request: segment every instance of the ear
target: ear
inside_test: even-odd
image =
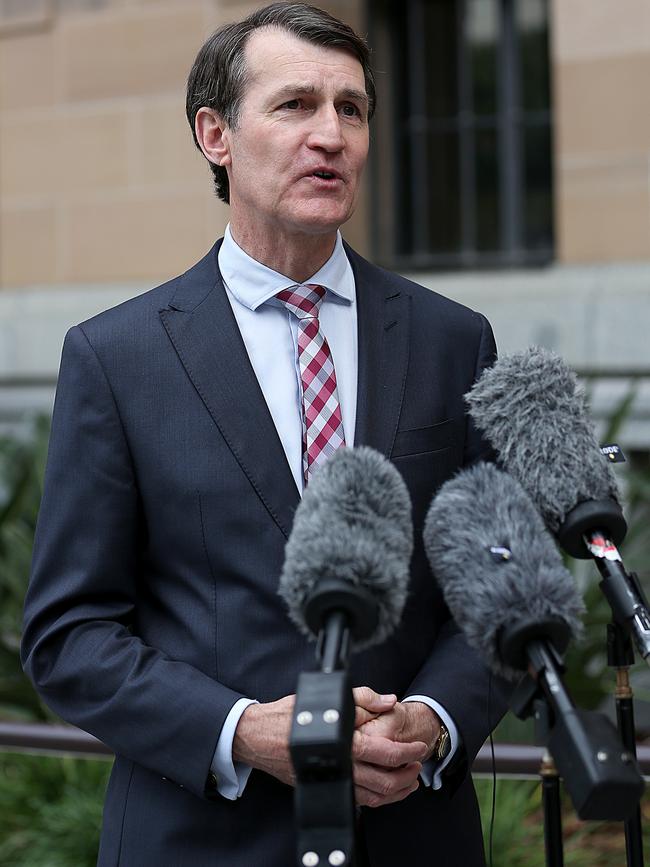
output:
[[[198,110],[195,120],[195,131],[198,143],[206,159],[217,165],[225,167],[231,163],[229,135],[229,129],[225,122],[213,109],[203,107]]]

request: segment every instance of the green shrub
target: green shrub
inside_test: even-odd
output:
[[[49,429],[49,420],[40,417],[35,423],[33,437],[27,441],[20,441],[7,437],[0,438],[0,718],[14,720],[41,720],[52,719],[52,715],[38,697],[22,671],[19,654],[23,601],[28,581],[35,526],[41,495]]]
[[[100,829],[103,797],[111,765],[108,761],[4,753],[0,755],[0,863],[5,867],[93,867],[96,863]]]
[[[536,781],[503,779],[497,781],[495,818],[493,832],[492,867],[546,867],[543,830],[543,815],[540,784]],[[623,822],[582,822],[575,816],[567,795],[562,793],[564,861],[566,867],[620,867],[626,863]],[[488,779],[475,779],[481,812],[485,849],[489,864],[489,841],[492,804],[492,781]],[[647,829],[650,805],[644,800],[644,824]],[[650,842],[647,832],[643,837],[646,848]]]

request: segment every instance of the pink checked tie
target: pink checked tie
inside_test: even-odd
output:
[[[318,316],[319,308],[326,291],[324,287],[313,284],[307,284],[280,291],[276,296],[298,320],[298,356],[302,386],[303,432],[303,467],[304,479],[307,484],[315,469],[329,458],[345,442],[333,360],[327,341],[320,328]]]

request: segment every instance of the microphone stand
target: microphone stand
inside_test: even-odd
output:
[[[547,867],[564,867],[561,802],[560,777],[550,752],[545,748],[539,770],[541,784],[544,824],[545,863]],[[549,736],[550,722],[548,705],[538,694],[538,687],[531,678],[525,679],[531,691],[525,690],[527,704],[532,701],[532,706],[535,723],[535,739],[541,743],[546,743]]]
[[[522,668],[520,654],[524,645],[529,674],[521,680],[511,699],[511,708],[521,720],[533,714],[538,724],[538,734],[553,756],[580,819],[626,819],[637,808],[644,784],[633,755],[621,747],[617,732],[604,715],[575,708],[561,678],[562,660],[552,643],[544,639],[544,632],[552,636],[554,626],[550,621],[545,624],[532,622],[519,624],[503,632],[500,643],[501,658],[514,667]],[[550,780],[548,796],[545,802],[545,835],[548,867],[559,867],[563,864],[561,846],[561,816],[559,812],[559,789]]]
[[[540,767],[539,773],[541,778],[544,819],[544,835],[547,867],[563,867],[564,863],[563,852],[562,822],[561,805],[560,778],[552,757],[549,752],[545,750]]]
[[[608,665],[616,670],[616,686],[615,691],[617,726],[623,745],[628,752],[636,757],[636,738],[634,720],[633,695],[629,682],[629,668],[634,662],[634,653],[630,635],[634,638],[639,654],[650,665],[650,619],[648,604],[636,573],[627,573],[617,547],[624,539],[627,528],[620,506],[611,499],[581,503],[568,513],[558,534],[560,543],[569,554],[580,559],[593,559],[601,575],[600,587],[612,610],[612,620],[607,629]],[[640,805],[632,814],[624,820],[627,866],[632,867],[644,867]]]
[[[616,670],[615,698],[617,726],[624,747],[636,757],[636,738],[634,718],[633,694],[629,680],[629,668],[634,662],[634,651],[629,631],[633,632],[640,653],[646,660],[650,651],[650,624],[647,613],[647,606],[642,589],[635,574],[626,572],[616,546],[604,533],[591,531],[585,534],[584,541],[602,577],[599,585],[611,608],[613,617],[612,621],[607,627],[607,641],[608,665]],[[644,867],[641,816],[640,805],[634,813],[623,821],[626,847],[626,862],[629,867]]]
[[[634,717],[633,694],[629,680],[629,668],[634,662],[634,652],[629,633],[614,619],[607,627],[608,665],[616,670],[616,683],[615,694],[617,726],[624,747],[636,757],[636,741]],[[626,849],[626,858],[628,867],[643,867],[644,863],[642,837],[641,814],[640,805],[633,814],[624,821],[624,826]]]
[[[546,747],[539,770],[542,792],[545,860],[546,867],[564,867],[561,803],[560,777],[551,754]],[[539,743],[546,745],[550,736],[551,722],[551,713],[550,708],[541,691],[540,686],[529,673],[521,679],[511,698],[511,708],[517,717],[523,720],[532,715],[535,723],[535,740]]]

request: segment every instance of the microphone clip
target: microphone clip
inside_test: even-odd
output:
[[[351,750],[355,713],[350,677],[346,670],[304,672],[299,676],[290,739],[290,753],[296,777],[294,805],[298,843],[298,864],[310,863],[307,855],[313,856],[311,863],[350,865],[354,864],[355,818]],[[334,862],[331,857],[334,852],[338,853]]]

